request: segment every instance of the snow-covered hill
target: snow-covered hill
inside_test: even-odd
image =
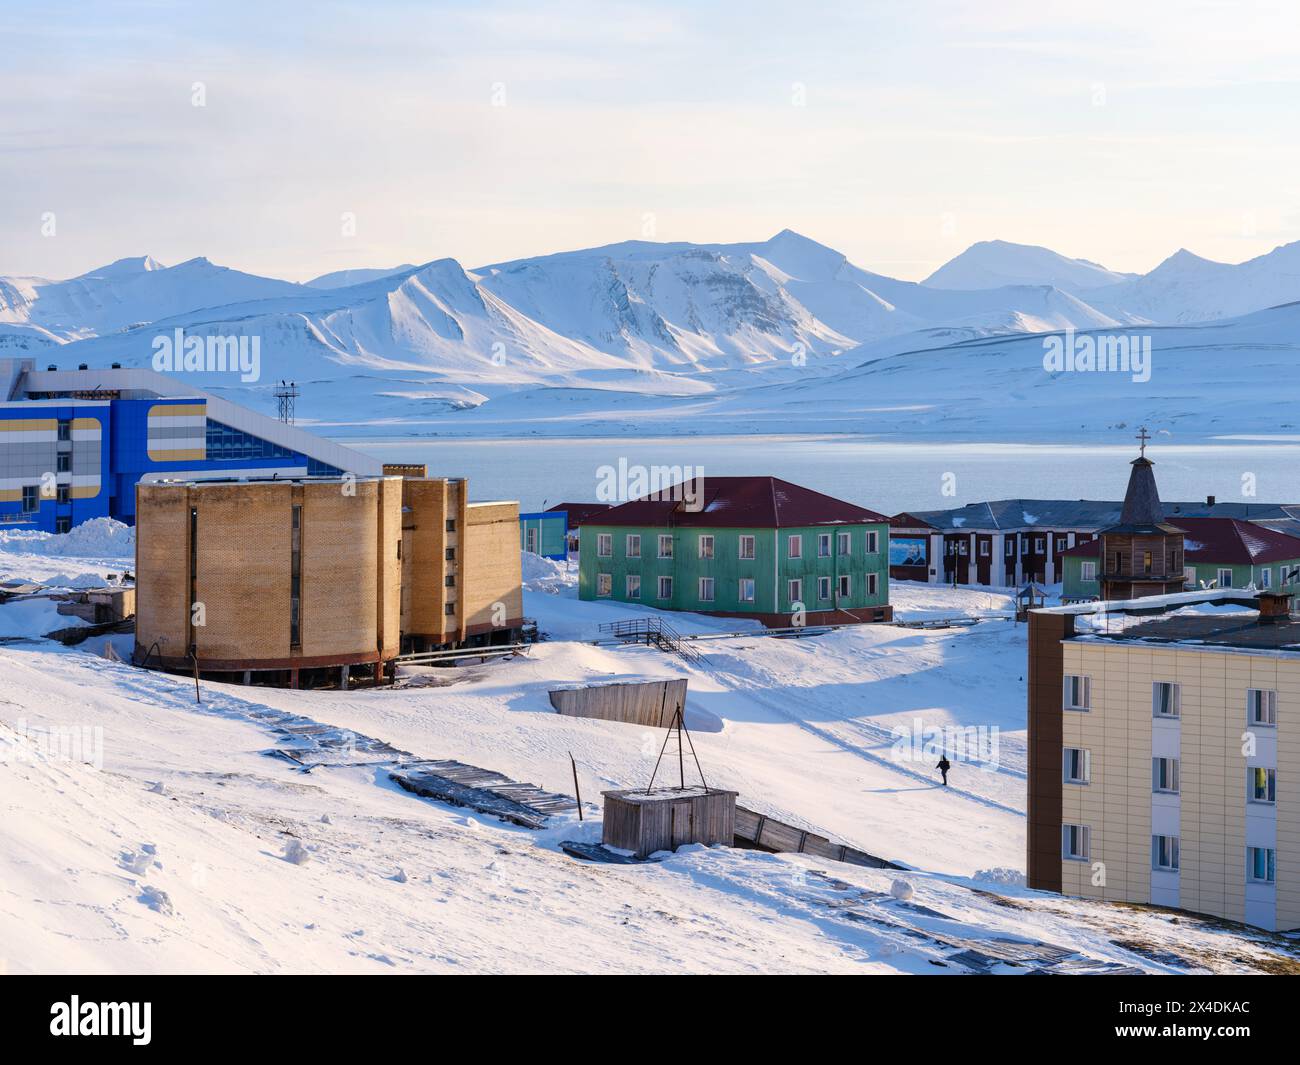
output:
[[[339,271],[303,285],[231,271],[198,258],[168,269],[147,257],[123,260],[69,281],[0,278],[0,353],[59,363],[148,365],[159,332],[257,337],[263,380],[251,385],[200,374],[193,383],[263,410],[272,409],[272,382],[291,378],[304,387],[303,414],[307,420],[356,431],[480,431],[491,422],[507,432],[561,404],[572,413],[644,408],[669,425],[700,414],[702,404],[742,431],[730,412],[748,411],[797,432],[839,425],[862,431],[861,413],[902,407],[922,412],[881,429],[1005,437],[1008,398],[1030,399],[1047,427],[1065,424],[1054,404],[1074,397],[1042,375],[990,379],[990,352],[1033,353],[1039,339],[1015,347],[1014,338],[1065,330],[1121,332],[1131,326],[1217,323],[1231,332],[1178,333],[1178,343],[1197,351],[1244,346],[1243,364],[1274,365],[1269,354],[1288,335],[1231,319],[1300,298],[1300,243],[1234,267],[1181,252],[1144,277],[1132,278],[1043,249],[997,242],[975,245],[920,285],[864,270],[833,249],[786,229],[767,241],[726,244],[629,242],[466,269],[452,258],[388,270]],[[1179,392],[1150,405],[1152,389],[1111,393],[1115,380],[1099,377],[1088,386],[1096,400],[1177,414],[1215,405],[1221,427],[1245,430],[1221,409],[1225,396],[1217,369],[1208,360],[1188,359],[1163,382],[1177,381]],[[944,389],[960,392],[965,409],[950,416],[936,414]],[[865,376],[857,368],[882,363]]]
[[[1009,285],[1049,285],[1076,295],[1104,286],[1119,284],[1138,275],[1117,273],[1088,260],[1068,258],[1044,247],[995,240],[978,242],[934,272],[923,284],[940,289],[986,289]]]

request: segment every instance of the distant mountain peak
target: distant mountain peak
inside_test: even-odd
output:
[[[148,255],[125,257],[99,268],[89,271],[73,279],[92,278],[126,277],[136,274],[167,269],[166,267]]]
[[[974,243],[927,278],[922,284],[929,288],[960,290],[992,289],[1008,285],[1047,285],[1074,294],[1131,280],[1133,276],[1112,271],[1090,260],[1067,257],[1043,246],[1019,244],[1002,240],[987,240]]]

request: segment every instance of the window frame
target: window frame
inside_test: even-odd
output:
[[[641,534],[637,533],[629,533],[625,535],[625,557],[641,559],[641,545],[642,541]]]
[[[662,534],[657,534],[657,559],[662,560],[671,560],[674,556],[674,539],[672,534]],[[665,543],[668,547],[665,553]]]
[[[756,559],[756,536],[753,534],[740,534],[738,537],[738,559],[742,561],[752,561]],[[748,547],[748,554],[745,552]]]
[[[1163,681],[1152,681],[1152,715],[1155,720],[1181,720],[1181,686],[1179,682]],[[1172,713],[1161,712],[1159,695],[1162,688],[1168,688],[1170,692],[1170,704],[1172,708]]]
[[[612,547],[613,533],[597,533],[596,556],[599,558],[612,558]]]
[[[714,577],[710,576],[702,576],[698,578],[697,592],[699,601],[712,603],[716,601],[716,581]],[[708,586],[708,595],[705,594],[706,581]]]
[[[756,583],[754,578],[750,577],[740,577],[738,580],[738,602],[745,603],[756,602]],[[748,585],[748,596],[745,594],[746,590],[746,585]]]
[[[625,598],[629,600],[640,600],[641,596],[641,574],[625,574]]]

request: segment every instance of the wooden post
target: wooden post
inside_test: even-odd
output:
[[[199,668],[197,660],[197,656],[192,654],[191,657],[194,668],[194,676],[196,699],[196,703],[201,703],[201,699],[199,681]]]
[[[575,794],[577,801],[578,814],[580,821],[585,820],[583,813],[581,796],[576,767],[576,762],[573,757],[571,752],[569,752],[575,789]]]

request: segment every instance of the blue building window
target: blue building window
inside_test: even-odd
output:
[[[344,471],[334,466],[311,457],[308,457],[307,463],[308,473],[311,476],[338,476],[342,475]]]
[[[208,418],[206,428],[206,451],[208,460],[287,459],[294,459],[298,457],[295,452],[258,437]]]

